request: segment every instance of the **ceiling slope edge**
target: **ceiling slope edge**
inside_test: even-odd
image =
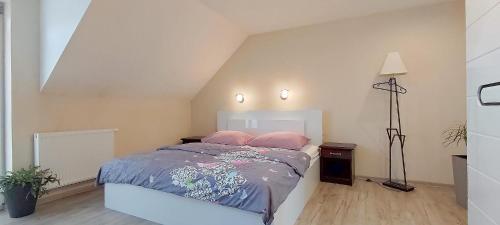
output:
[[[241,28],[197,0],[172,1],[152,0],[139,3],[134,0],[94,0],[53,67],[50,75],[44,79],[42,92],[49,95],[90,97],[95,96],[136,97],[176,97],[190,99],[196,95],[238,49],[248,36]]]
[[[92,0],[74,0],[70,1],[52,0],[42,0],[40,3],[40,81],[40,90],[43,90],[53,71],[59,60],[62,56],[72,37],[84,16],[90,5]]]

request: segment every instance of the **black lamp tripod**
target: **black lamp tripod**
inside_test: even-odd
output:
[[[391,77],[388,82],[377,83],[373,85],[373,89],[378,89],[390,92],[390,108],[389,106],[390,113],[389,128],[386,128],[387,136],[389,140],[389,180],[383,183],[383,185],[396,189],[407,192],[413,191],[415,188],[407,183],[405,163],[404,152],[404,148],[406,137],[403,133],[401,123],[399,105],[399,94],[406,94],[407,90],[397,84],[397,78]],[[404,184],[397,182],[392,180],[392,149],[395,142],[397,137],[400,144],[402,160],[404,179]],[[393,128],[393,95],[395,95],[397,114],[398,124],[398,128]],[[389,88],[386,87],[388,84]]]

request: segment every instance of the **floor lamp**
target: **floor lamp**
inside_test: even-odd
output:
[[[396,77],[398,75],[403,75],[408,72],[398,52],[392,52],[388,54],[380,74],[382,76],[389,76],[389,80],[386,82],[377,83],[373,85],[373,88],[390,92],[389,117],[389,128],[386,128],[387,136],[389,140],[389,180],[383,183],[383,185],[406,192],[409,192],[414,190],[413,186],[408,185],[406,175],[406,168],[404,154],[404,148],[406,139],[406,135],[403,134],[401,123],[399,105],[399,95],[406,94],[407,90],[398,84]],[[401,152],[403,169],[404,179],[404,183],[397,182],[392,179],[392,154],[393,146],[397,141],[399,141]],[[393,106],[394,98],[396,103],[397,121],[397,126],[393,128]]]

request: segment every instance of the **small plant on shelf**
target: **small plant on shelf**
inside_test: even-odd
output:
[[[28,169],[21,169],[13,172],[9,172],[4,176],[0,176],[0,190],[4,195],[9,215],[13,218],[23,217],[33,213],[36,205],[37,199],[47,193],[46,185],[54,183],[59,183],[60,181],[55,173],[48,169],[43,170],[38,167],[31,167]]]
[[[461,123],[463,124],[459,124],[454,127],[448,129],[443,132],[443,144],[447,147],[453,144],[459,145],[463,142],[466,146],[467,144],[467,127],[466,123]]]

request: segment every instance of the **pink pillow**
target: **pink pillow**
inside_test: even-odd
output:
[[[292,132],[273,132],[258,136],[251,140],[248,145],[255,147],[260,147],[281,148],[293,150],[299,150],[309,142],[308,138],[300,134]]]
[[[218,144],[231,145],[238,146],[245,145],[254,137],[251,135],[243,132],[237,131],[219,131],[217,132],[212,134],[200,140],[204,143]]]

